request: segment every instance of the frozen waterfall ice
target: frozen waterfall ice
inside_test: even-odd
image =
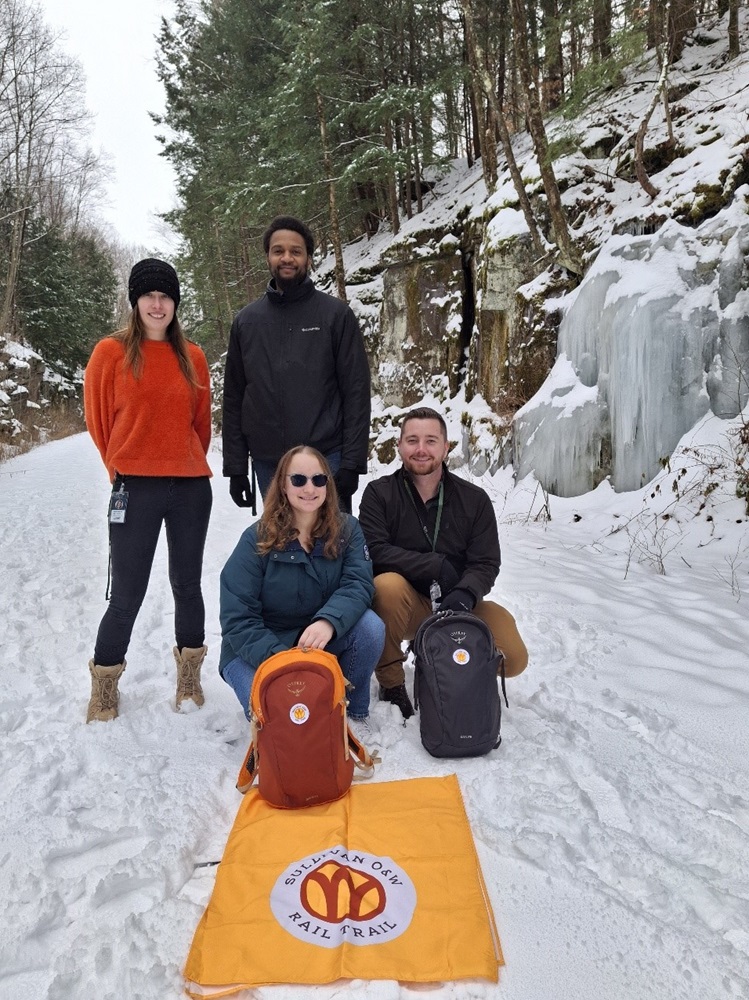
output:
[[[519,479],[532,472],[549,491],[566,497],[585,493],[608,475],[616,491],[636,489],[650,481],[681,438],[708,410],[725,419],[738,415],[749,400],[749,272],[746,261],[749,248],[748,186],[738,190],[731,205],[695,230],[671,220],[651,236],[611,236],[572,298],[559,332],[557,361],[540,391],[514,415],[514,466]]]

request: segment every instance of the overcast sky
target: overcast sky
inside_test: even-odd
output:
[[[156,77],[156,38],[161,16],[172,16],[174,0],[39,0],[46,22],[53,29],[65,32],[60,44],[80,61],[86,77],[87,105],[95,117],[91,146],[108,157],[112,173],[106,202],[101,212],[124,242],[164,252],[173,244],[156,214],[175,206],[174,178],[170,165],[158,154],[160,149],[149,113],[162,111],[164,106],[163,90]]]

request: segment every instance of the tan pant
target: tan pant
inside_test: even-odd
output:
[[[378,681],[386,689],[405,683],[403,663],[405,656],[400,644],[405,640],[412,640],[419,626],[431,613],[431,605],[429,599],[420,594],[399,574],[390,572],[378,575],[374,578],[375,590],[373,609],[386,624],[386,638],[383,653],[375,670]],[[498,647],[505,655],[505,675],[511,677],[519,674],[527,667],[528,657],[527,649],[520,636],[513,616],[505,608],[491,601],[480,601],[472,612],[488,625]]]

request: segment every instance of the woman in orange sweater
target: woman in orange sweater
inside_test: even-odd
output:
[[[118,681],[126,665],[125,657],[136,617],[144,598],[161,526],[165,523],[169,558],[169,576],[175,603],[175,658],[177,665],[177,709],[183,702],[204,703],[199,671],[206,653],[201,578],[204,547],[212,502],[211,472],[206,459],[211,433],[211,405],[208,366],[201,348],[185,339],[176,314],[181,295],[177,274],[169,264],[151,257],[135,264],[129,278],[128,295],[132,310],[127,326],[96,344],[85,373],[84,396],[86,422],[113,484],[109,513],[111,596],[97,635],[93,659],[88,663],[93,683],[86,721],[114,719],[118,713]]]

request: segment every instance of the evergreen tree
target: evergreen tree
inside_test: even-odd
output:
[[[33,218],[27,225],[29,239],[26,250],[24,265],[19,278],[18,304],[22,333],[33,348],[49,361],[58,362],[72,369],[85,365],[95,342],[114,329],[117,281],[111,256],[92,233],[82,232],[73,235],[48,226],[45,219]]]
[[[168,218],[184,237],[183,268],[191,280],[204,324],[225,343],[232,313],[262,291],[267,275],[259,237],[272,215],[285,212],[303,217],[315,229],[322,249],[335,252],[339,294],[344,295],[341,245],[386,223],[396,234],[402,218],[422,211],[429,169],[453,157],[480,158],[489,189],[497,178],[497,145],[512,165],[511,136],[521,128],[531,130],[559,255],[574,270],[580,269],[552,169],[555,151],[546,139],[543,114],[577,109],[597,88],[615,82],[624,64],[640,51],[645,28],[670,31],[669,48],[674,59],[700,9],[690,0],[652,0],[644,7],[629,0],[615,6],[608,0],[445,0],[294,0],[176,0],[176,16],[161,24],[159,71],[166,90],[167,110],[158,120],[165,153],[177,171],[181,205]],[[513,170],[520,206],[530,219],[530,198],[523,196],[520,169]],[[733,31],[731,53],[739,44]]]

